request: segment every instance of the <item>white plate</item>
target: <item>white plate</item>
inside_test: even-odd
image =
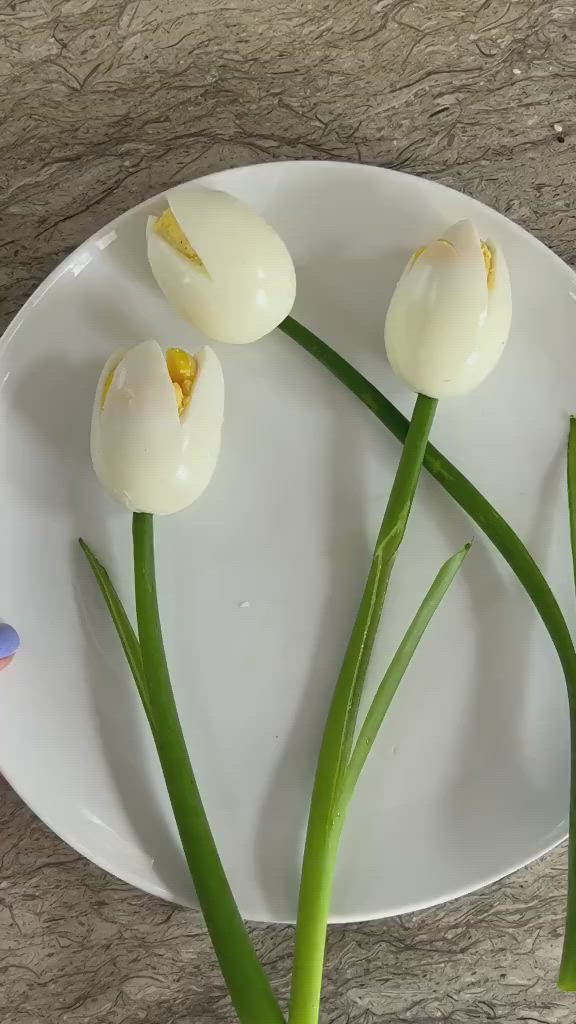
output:
[[[186,737],[225,865],[243,913],[254,920],[293,920],[304,828],[320,732],[399,452],[397,442],[326,372],[280,333],[257,345],[218,347],[228,383],[223,455],[212,487],[190,511],[157,523],[159,585],[169,660]],[[88,440],[92,398],[100,367],[113,348],[153,336],[165,343],[194,347],[202,342],[166,305],[147,268],[144,241],[145,216],[164,205],[158,196],[133,209],[88,240],[45,281],[9,328],[0,349],[1,533],[0,613],[20,629],[24,644],[12,669],[0,677],[0,768],[27,803],[60,836],[99,865],[144,890],[187,904],[195,902],[143,714],[94,582],[76,546],[82,534],[108,566],[131,608],[130,516],[102,493],[90,467]],[[357,793],[345,832],[334,893],[333,920],[367,919],[424,907],[475,889],[540,855],[566,835],[568,744],[565,687],[553,648],[531,605],[500,558],[431,479],[424,478],[397,568],[373,665],[372,686],[440,562],[472,535],[476,540],[464,570],[430,628],[390,712]],[[460,217],[472,217],[483,235],[497,238],[507,253],[514,289],[514,331],[501,366],[472,397],[444,402],[434,426],[434,440],[496,504],[527,541],[572,615],[573,599],[565,506],[564,453],[568,415],[576,405],[576,278],[560,260],[516,226],[467,197],[426,181],[364,166],[303,162],[250,167],[211,176],[205,180],[254,204],[277,227],[296,257],[299,286],[296,315],[333,344],[407,411],[412,398],[392,376],[383,352],[382,326],[389,295],[410,251]]]

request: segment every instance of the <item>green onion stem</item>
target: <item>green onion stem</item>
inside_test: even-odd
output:
[[[566,991],[576,991],[576,699],[569,689],[569,700],[571,731],[571,774],[570,797],[570,831],[568,857],[568,891],[564,942],[559,977],[559,986]],[[576,419],[571,416],[570,421],[567,456],[567,474],[570,538],[575,580],[576,584]]]
[[[571,415],[570,420],[567,453],[567,480],[570,538],[573,566],[574,581],[576,586],[576,418]]]
[[[153,735],[182,844],[201,909],[233,1003],[241,1024],[282,1024],[283,1017],[255,951],[234,899],[215,844],[190,762],[175,703],[164,650],[156,591],[153,528],[153,516],[137,512],[133,518],[133,536],[136,607],[142,660],[151,709],[151,724]]]
[[[568,626],[550,586],[533,558],[520,538],[495,508],[467,478],[436,448],[429,444],[424,457],[424,466],[443,488],[470,517],[499,551],[516,576],[534,605],[555,647],[564,673],[570,709],[571,749],[571,788],[569,826],[569,884],[564,949],[559,984],[565,989],[576,990],[576,653]],[[318,361],[359,398],[402,444],[406,441],[409,424],[401,412],[358,371],[310,330],[291,317],[287,317],[280,326],[281,330]]]
[[[403,538],[437,404],[436,400],[419,395],[381,525],[369,574],[329,710],[318,760],[310,808],[300,887],[289,1020],[291,1024],[317,1024],[319,1010],[327,923],[337,849],[342,823],[337,811],[340,789],[351,751],[359,703],[389,580],[397,551]]]

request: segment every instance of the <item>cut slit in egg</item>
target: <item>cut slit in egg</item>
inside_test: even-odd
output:
[[[189,261],[195,264],[205,272],[207,271],[201,259],[196,251],[191,245],[170,208],[168,208],[159,216],[154,225],[153,229],[155,233],[166,241],[171,247]]]
[[[165,195],[170,208],[156,217],[149,217],[146,231],[148,260],[155,280],[168,301],[184,319],[209,339],[231,343],[247,343],[263,338],[278,326],[290,312],[295,299],[296,281],[294,266],[288,249],[273,228],[256,212],[234,197],[226,193],[198,186],[173,190]]]

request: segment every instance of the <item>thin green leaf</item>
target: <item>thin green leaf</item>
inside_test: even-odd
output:
[[[143,705],[148,717],[150,717],[150,706],[146,686],[139,642],[118,594],[106,570],[83,539],[79,537],[79,544],[92,570],[108,609],[134,679]]]
[[[392,700],[419,644],[434,614],[459,570],[471,545],[467,544],[444,563],[431,585],[392,659],[372,701],[354,747],[345,775],[339,798],[337,816],[344,816],[358,780]]]

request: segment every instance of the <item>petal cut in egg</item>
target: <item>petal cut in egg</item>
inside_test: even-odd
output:
[[[206,489],[213,475],[219,456],[224,403],[224,382],[220,362],[212,349],[205,347],[193,357],[179,350],[169,350],[167,359],[156,341],[150,339],[125,352],[112,355],[103,369],[95,397],[91,435],[91,455],[97,477],[110,494],[132,511],[168,514],[186,508]],[[173,371],[178,373],[179,380],[173,380]],[[190,361],[186,368],[185,357]]]
[[[230,194],[198,186],[172,190],[165,195],[169,207],[158,217],[149,217],[147,225],[147,253],[152,273],[167,299],[186,320],[212,340],[235,343],[253,342],[267,335],[289,314],[295,300],[296,282],[294,266],[289,251],[274,229],[259,214]]]

